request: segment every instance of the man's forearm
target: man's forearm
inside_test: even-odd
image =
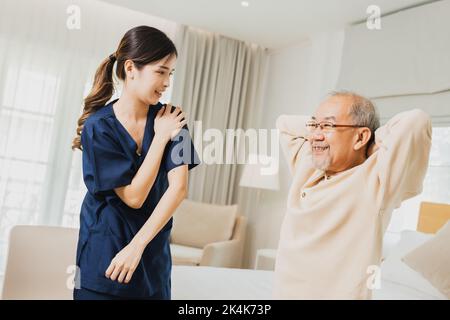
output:
[[[409,139],[410,136],[413,139],[420,138],[417,140],[429,140],[431,137],[431,123],[429,115],[419,109],[416,109],[407,111],[397,114],[384,125],[375,131],[375,141],[378,147],[396,144],[404,144],[405,139]]]
[[[308,116],[290,115],[282,115],[277,119],[276,124],[277,128],[280,132],[280,142],[284,153],[287,159],[291,171],[295,171],[296,164],[299,159],[299,154],[300,150],[307,139],[306,122],[310,119]]]
[[[276,125],[277,129],[279,129],[281,134],[287,137],[288,136],[292,138],[297,138],[299,137],[306,138],[307,134],[307,131],[305,126],[307,121],[310,120],[310,117],[303,115],[282,115],[277,118]]]
[[[382,203],[382,208],[393,208],[398,206],[400,202],[414,195],[420,193],[428,166],[428,162],[431,143],[431,120],[429,116],[421,110],[416,109],[409,111],[403,112],[396,115],[376,131],[375,138],[378,149],[377,153],[376,166],[383,192]]]

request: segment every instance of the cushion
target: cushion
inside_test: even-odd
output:
[[[382,264],[381,274],[382,280],[387,280],[394,283],[403,285],[425,294],[439,299],[443,298],[442,293],[437,289],[427,280],[417,272],[412,269],[401,260],[403,256],[424,243],[428,240],[433,238],[433,234],[427,234],[415,231],[406,230],[401,232],[401,238],[397,246],[395,246]]]
[[[450,299],[450,222],[447,222],[447,224],[439,230],[433,238],[427,241],[403,257],[403,261],[410,267],[419,273],[448,298]]]
[[[237,205],[231,205],[225,206],[202,203],[189,200],[184,200],[177,209],[174,215],[171,239],[172,243],[199,248],[201,248],[210,243],[229,240],[232,235],[238,209]]]
[[[201,249],[173,244],[170,245],[173,265],[184,265],[199,266],[203,252],[203,250]]]

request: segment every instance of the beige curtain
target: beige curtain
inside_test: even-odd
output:
[[[262,112],[261,107],[267,59],[266,50],[262,47],[184,26],[177,32],[177,45],[179,56],[175,73],[172,97],[173,104],[181,105],[188,116],[188,125],[194,140],[199,139],[193,129],[194,121],[202,121],[202,132],[210,128],[219,129],[224,135],[226,129],[240,129],[255,128],[259,125]],[[189,190],[189,198],[198,201],[220,204],[226,204],[237,203],[248,190],[243,190],[238,186],[241,169],[241,165],[229,164],[207,164],[203,163],[190,173]],[[197,149],[198,154],[203,151]]]

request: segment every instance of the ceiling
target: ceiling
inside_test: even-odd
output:
[[[319,32],[341,28],[356,22],[365,20],[368,16],[366,12],[368,6],[374,4],[379,6],[383,15],[407,8],[434,1],[414,0],[247,0],[248,6],[244,7],[241,0],[101,0],[111,3],[187,25],[222,34],[232,38],[256,43],[268,48],[280,48],[296,44]]]

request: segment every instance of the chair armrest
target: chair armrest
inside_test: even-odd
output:
[[[211,243],[205,246],[203,250],[203,254],[200,262],[200,266],[210,266],[219,267],[236,268],[240,268],[241,264],[243,249],[243,241],[239,239],[231,240]]]

